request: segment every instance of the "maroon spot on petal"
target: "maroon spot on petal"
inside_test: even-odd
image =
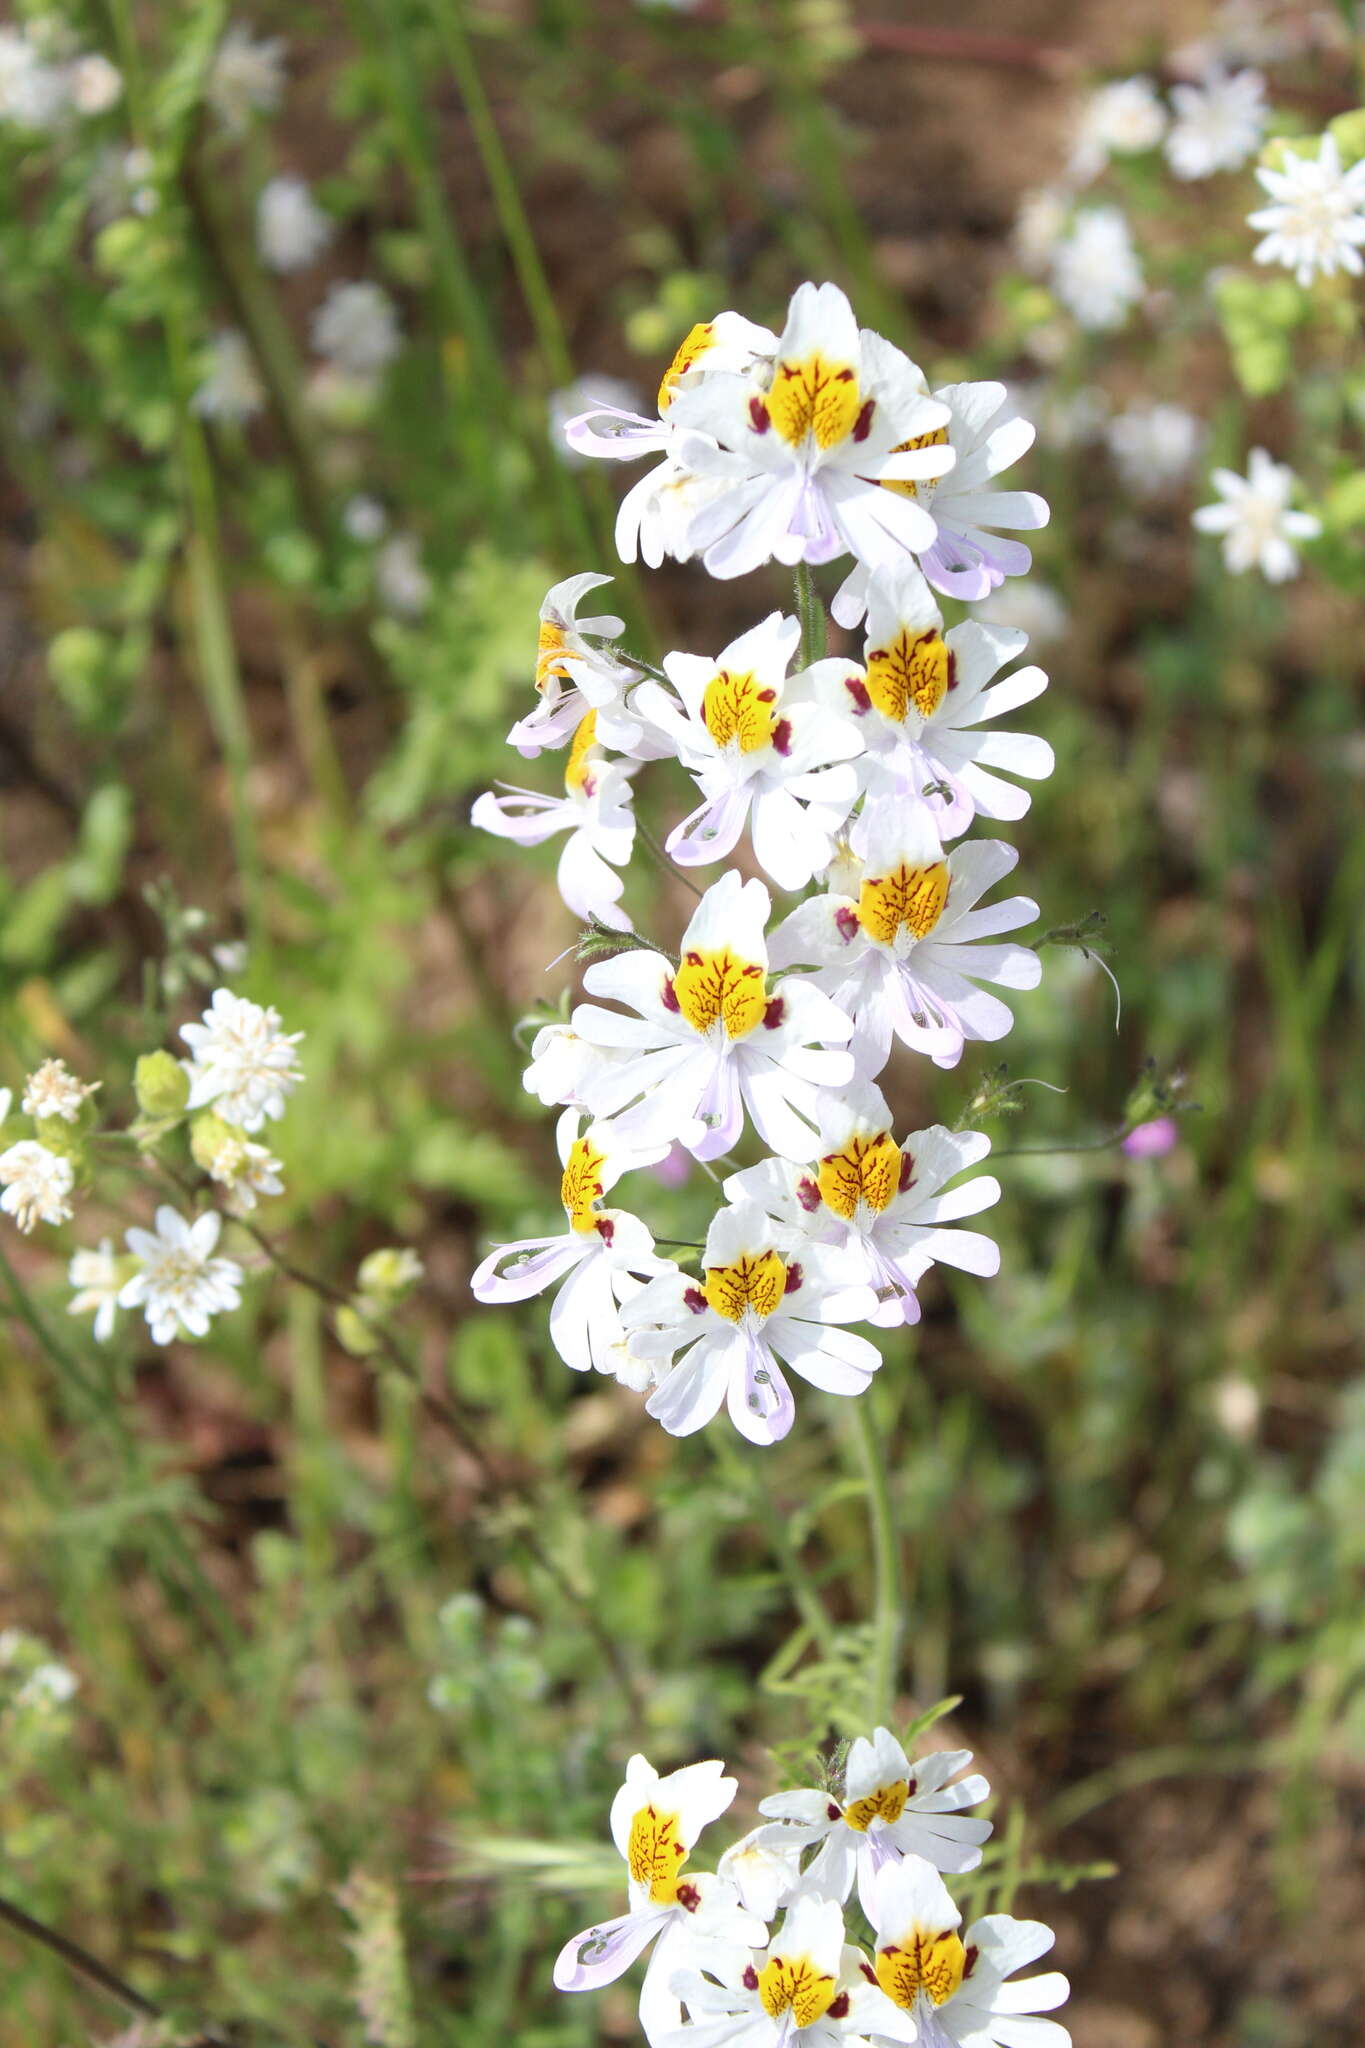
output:
[[[742,978],[763,977],[765,971],[763,967],[757,964],[750,964],[743,967],[742,972]],[[700,961],[700,955],[689,955],[689,960]]]
[[[808,1213],[813,1213],[820,1205],[821,1199],[818,1183],[807,1175],[797,1181],[796,1194],[802,1208]],[[841,1810],[836,1807],[830,1807],[831,1818],[838,1818]]]
[[[967,1946],[965,1953],[963,1973],[964,1980],[972,1975],[979,1953],[979,1947],[975,1943]]]
[[[683,955],[684,963],[693,966],[699,966],[703,958],[699,950],[692,949]]]
[[[803,1271],[799,1262],[792,1262],[788,1267],[784,1287],[784,1295],[794,1293],[803,1283]]]
[[[774,1029],[781,1025],[785,1018],[786,1004],[784,996],[773,997],[766,1005],[763,1018],[765,1029]]]
[[[696,1913],[702,1896],[697,1886],[688,1882],[681,1882],[676,1887],[676,1901],[687,1913]]]
[[[860,1972],[870,1983],[877,1984],[876,1970],[866,1960],[859,1963]]]
[[[957,658],[955,652],[949,648],[947,656],[947,690],[951,691],[957,687],[958,679]]]
[[[770,424],[768,408],[762,398],[755,396],[750,399],[748,408],[751,425],[756,433],[762,434],[768,431]]]
[[[862,679],[854,675],[845,679],[845,689],[852,700],[855,715],[862,716],[867,714],[871,707],[870,695]]]
[[[827,1818],[832,1822],[842,1819],[842,1810],[838,1803],[830,1800],[827,1804]]]
[[[863,442],[869,434],[876,404],[875,399],[868,399],[862,407],[855,422],[852,432],[852,439],[856,442]]]
[[[782,719],[775,724],[771,742],[775,750],[784,757],[790,754],[792,729],[790,720]]]
[[[683,1300],[693,1314],[703,1313],[707,1306],[706,1298],[702,1290],[694,1286],[689,1286],[684,1292]]]
[[[667,976],[664,980],[662,990],[662,1001],[665,1008],[671,1012],[680,1014],[680,1005],[677,997],[673,977]]]
[[[859,928],[859,921],[856,912],[850,907],[844,906],[836,912],[835,921],[837,930],[845,943],[851,943]]]
[[[917,1789],[917,1779],[912,1776],[907,1780],[906,1789],[906,1795],[907,1799],[915,1797]]]
[[[776,701],[777,692],[772,689],[766,689],[757,693],[757,697],[756,701],[763,704],[770,704]]]
[[[614,1240],[615,1225],[612,1219],[608,1217],[595,1218],[594,1227],[604,1243],[609,1247]]]
[[[753,1965],[747,1965],[744,1971],[742,1981],[745,1988],[751,1991],[756,1991],[758,1987],[758,1974]]]
[[[840,2020],[848,2015],[850,2008],[850,2000],[848,1992],[838,1994],[827,2009],[826,2017],[835,2020]]]

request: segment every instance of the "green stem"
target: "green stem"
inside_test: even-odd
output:
[[[869,1687],[871,1716],[877,1724],[890,1725],[897,1692],[902,1624],[902,1583],[900,1557],[881,1435],[872,1408],[871,1391],[853,1402],[854,1416],[866,1481],[875,1586],[872,1669]]]
[[[725,1475],[750,1501],[754,1515],[778,1563],[800,1617],[823,1655],[828,1656],[832,1651],[836,1630],[814,1578],[808,1570],[789,1531],[787,1519],[756,1470],[752,1471],[743,1453],[722,1425],[710,1432],[718,1463]]]
[[[794,573],[794,602],[801,629],[800,664],[804,669],[825,656],[827,641],[825,609],[816,589],[809,566],[803,562],[796,565]]]

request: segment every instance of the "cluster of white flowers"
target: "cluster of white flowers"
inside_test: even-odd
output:
[[[0,122],[26,131],[49,131],[73,117],[86,118],[101,115],[117,105],[124,88],[120,71],[100,52],[80,51],[68,26],[55,16],[35,17],[20,25],[0,27]]]
[[[976,817],[1016,820],[1031,802],[1018,780],[1051,773],[1051,748],[994,722],[1046,688],[1037,666],[993,680],[1025,648],[1026,635],[969,618],[948,628],[932,588],[979,599],[1030,565],[1027,547],[990,529],[1042,525],[1047,507],[1034,494],[989,488],[1034,438],[995,383],[956,384],[931,394],[920,369],[879,336],[858,328],[841,290],[802,285],[779,337],[729,312],[690,333],[663,380],[657,420],[598,412],[567,431],[588,452],[658,452],[663,462],[627,496],[617,534],[624,555],[696,557],[724,577],[767,560],[821,563],[854,554],[833,610],[846,627],[863,620],[861,655],[801,660],[802,623],[777,611],[709,656],[673,652],[649,675],[618,648],[621,620],[578,610],[606,577],[584,573],[555,586],[542,606],[535,707],[508,736],[525,756],[567,746],[562,795],[515,788],[479,797],[474,822],[525,844],[566,833],[558,880],[565,903],[604,936],[569,1024],[546,1024],[534,1041],[525,1087],[560,1110],[562,1232],[496,1248],[472,1276],[478,1299],[515,1302],[557,1285],[550,1334],[569,1365],[609,1373],[648,1396],[647,1409],[674,1435],[698,1430],[723,1407],[748,1439],[771,1444],[791,1429],[794,1403],[783,1366],[822,1390],[852,1396],[867,1387],[881,1354],[848,1324],[914,1322],[917,1286],[935,1261],[990,1275],[999,1256],[990,1238],[951,1226],[999,1199],[994,1179],[957,1180],[990,1150],[985,1137],[934,1127],[899,1136],[877,1082],[897,1044],[951,1069],[968,1041],[1003,1038],[1014,1019],[992,988],[1031,989],[1041,977],[1037,952],[1003,938],[1038,915],[1028,897],[981,901],[1015,866],[1015,850],[996,838],[957,843]],[[667,834],[666,853],[682,874],[735,858],[742,839],[766,882],[732,867],[704,889],[674,953],[634,934],[621,897],[636,834],[632,779],[662,758],[679,764],[694,785],[693,806]],[[727,1168],[696,1276],[659,1254],[643,1221],[602,1201],[625,1173],[661,1163],[678,1148]],[[750,1128],[768,1155],[747,1165],[727,1157]],[[801,899],[775,913],[771,886]]]
[[[1063,2004],[1070,1986],[1057,1971],[1008,1982],[1053,1946],[1053,1933],[1044,1924],[993,1913],[966,1927],[942,1877],[975,1869],[992,1825],[965,1812],[989,1796],[982,1776],[958,1776],[972,1759],[968,1751],[938,1751],[912,1761],[889,1728],[853,1741],[837,1781],[763,1800],[764,1822],[721,1855],[715,1873],[691,1872],[688,1859],[703,1829],[729,1808],[738,1784],[715,1759],[660,1776],[642,1755],[633,1756],[610,1809],[610,1830],[627,1870],[628,1911],[575,1936],[562,1949],[552,1972],[557,1989],[575,1993],[611,1984],[653,1943],[640,1997],[639,2020],[651,2048],[882,2048],[915,2042],[940,2048],[1069,2048],[1066,2028],[1040,2016]],[[844,1911],[856,1884],[859,1907],[873,1935],[870,1953],[850,1940]]]

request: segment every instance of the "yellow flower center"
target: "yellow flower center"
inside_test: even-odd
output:
[[[566,645],[567,629],[549,620],[542,620],[539,631],[535,672],[535,686],[538,692],[543,693],[551,676],[570,679],[570,668],[562,657]]]
[[[758,1974],[759,1999],[770,2018],[777,2019],[790,2009],[799,2028],[810,2026],[826,2014],[836,1998],[836,1978],[817,1969],[809,1957],[786,1958],[773,1956]]]
[[[707,1303],[718,1315],[737,1324],[748,1310],[763,1320],[773,1313],[783,1299],[787,1280],[787,1267],[776,1251],[769,1250],[755,1254],[742,1254],[732,1265],[707,1267],[703,1289]]]
[[[658,407],[661,414],[666,413],[681,380],[713,345],[713,322],[695,323],[678,348],[661,382],[658,395]]]
[[[878,1983],[887,1996],[902,2009],[912,2009],[917,1994],[922,1990],[937,2007],[953,1997],[963,1982],[966,1949],[954,1931],[934,1933],[916,1927],[906,1946],[888,1945],[878,1953],[875,1966]]]
[[[894,943],[903,929],[915,940],[923,939],[936,926],[944,910],[949,890],[949,872],[946,860],[923,866],[911,866],[902,861],[882,875],[864,877],[859,890],[858,919],[867,935],[888,946]]]
[[[780,437],[794,447],[811,434],[822,451],[837,445],[852,432],[861,412],[861,398],[856,373],[850,365],[831,362],[816,352],[800,361],[778,361],[767,401],[767,412]]]
[[[948,427],[941,427],[931,432],[910,438],[896,446],[891,452],[896,454],[915,451],[930,446],[946,445],[950,439]],[[908,480],[882,480],[882,487],[896,494],[914,499],[918,497],[921,485],[914,481]]]
[[[606,1163],[606,1155],[596,1150],[586,1137],[579,1137],[571,1147],[561,1182],[561,1201],[572,1229],[577,1232],[586,1233],[594,1229],[596,1224],[594,1205],[603,1195],[602,1170]]]
[[[596,744],[597,712],[591,709],[576,728],[567,759],[564,776],[565,788],[571,793],[589,793],[593,751]]]
[[[892,1823],[901,1817],[908,1797],[909,1788],[907,1780],[898,1780],[879,1787],[870,1794],[848,1804],[844,1809],[843,1818],[846,1825],[858,1832],[866,1832],[874,1820]]]
[[[941,634],[930,632],[913,639],[903,627],[888,647],[868,651],[864,685],[875,707],[889,720],[902,724],[911,708],[927,719],[938,709],[950,685],[952,656]]]
[[[679,1011],[696,1032],[704,1035],[720,1020],[729,1039],[740,1039],[755,1029],[762,1019],[767,1006],[766,979],[762,966],[743,960],[725,948],[715,951],[692,950],[685,954],[671,984]]]
[[[862,1202],[879,1214],[887,1208],[899,1189],[901,1153],[888,1131],[866,1137],[855,1136],[840,1150],[821,1159],[816,1179],[824,1206],[844,1220],[851,1218]],[[867,1823],[850,1822],[856,1826]]]
[[[706,728],[718,745],[724,747],[735,741],[741,753],[748,754],[770,745],[776,723],[776,691],[762,686],[752,672],[737,673],[722,669],[705,686],[702,699],[702,717]]]
[[[650,1902],[659,1905],[674,1904],[677,1898],[677,1878],[687,1859],[688,1851],[681,1838],[678,1815],[661,1812],[652,1803],[637,1811],[631,1822],[626,1857],[630,1879],[648,1885]]]

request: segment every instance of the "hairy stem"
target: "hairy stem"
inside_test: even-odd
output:
[[[873,1654],[869,1690],[872,1718],[880,1725],[890,1725],[897,1689],[902,1628],[902,1574],[883,1445],[872,1409],[871,1390],[852,1403],[866,1482],[874,1572]]]
[[[827,633],[825,610],[815,587],[809,566],[803,562],[796,565],[794,573],[794,599],[797,616],[801,629],[800,664],[803,669],[823,657],[826,651]]]

